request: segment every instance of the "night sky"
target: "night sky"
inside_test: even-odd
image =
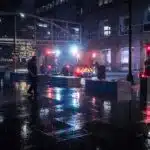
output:
[[[21,11],[30,12],[34,12],[34,1],[36,0],[0,0],[0,11],[5,11],[14,12],[19,10]]]

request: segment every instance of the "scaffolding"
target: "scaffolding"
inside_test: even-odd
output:
[[[21,59],[26,57],[27,58],[36,53],[37,56],[38,54],[38,49],[40,49],[46,47],[52,48],[55,47],[64,47],[65,45],[72,44],[77,44],[81,45],[82,42],[81,37],[82,29],[81,24],[74,22],[56,19],[44,18],[29,14],[19,13],[12,13],[0,12],[0,29],[1,27],[0,36],[0,60],[6,60],[8,56],[8,60],[12,59],[12,61],[16,60],[21,60]],[[12,53],[9,52],[10,55],[10,56],[3,55],[4,50],[6,54],[8,49],[10,52],[10,48]],[[11,47],[9,48],[4,48],[6,47]],[[16,65],[15,68],[17,67]]]

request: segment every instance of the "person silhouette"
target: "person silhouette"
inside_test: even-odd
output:
[[[27,66],[28,70],[28,77],[30,84],[30,86],[27,92],[29,94],[33,94],[33,91],[35,96],[37,93],[37,71],[36,60],[36,56],[33,56],[28,62],[28,68]]]

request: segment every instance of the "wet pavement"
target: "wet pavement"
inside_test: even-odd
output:
[[[149,135],[149,126],[150,118],[149,107],[145,105],[141,105],[139,98],[128,101],[118,101],[115,99],[109,99],[92,96],[86,96],[89,94],[84,92],[84,88],[65,88],[51,87],[48,85],[44,85],[40,84],[38,88],[38,93],[37,97],[28,96],[27,93],[28,86],[26,82],[22,81],[13,83],[13,86],[9,87],[0,87],[0,139],[1,149],[27,150],[38,149],[77,149],[75,150],[81,149],[94,150],[107,149],[149,149],[150,142],[147,135]]]

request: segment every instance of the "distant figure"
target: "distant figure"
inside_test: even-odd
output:
[[[98,61],[97,63],[96,61],[95,65],[97,72],[97,77],[100,81],[101,80],[106,78],[106,69],[104,65],[99,65]]]
[[[30,84],[30,86],[28,90],[28,94],[33,94],[33,91],[35,96],[37,93],[37,71],[36,60],[36,56],[33,56],[28,62],[28,76]]]
[[[9,86],[10,88],[11,76],[11,72],[9,67],[6,67],[4,75],[4,87],[8,88]]]
[[[149,76],[150,78],[150,57],[149,55],[145,62],[145,75]]]

